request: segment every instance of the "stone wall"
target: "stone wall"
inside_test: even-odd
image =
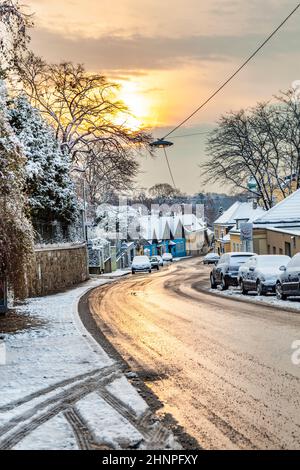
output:
[[[35,252],[36,257],[35,264],[33,271],[27,278],[28,297],[37,297],[61,292],[78,284],[85,281],[89,278],[87,251],[85,243],[81,245],[64,244],[60,245],[53,245],[42,247],[36,247]]]

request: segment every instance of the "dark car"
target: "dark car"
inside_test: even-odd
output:
[[[220,259],[218,263],[211,272],[210,277],[211,288],[216,289],[220,285],[222,290],[226,290],[231,286],[238,286],[238,274],[240,266],[249,260],[255,253],[241,252],[230,252],[232,253],[223,254]]]
[[[300,296],[300,253],[296,254],[286,266],[282,266],[279,270],[283,273],[279,277],[276,284],[276,290],[277,298],[281,300],[286,300],[290,296]]]

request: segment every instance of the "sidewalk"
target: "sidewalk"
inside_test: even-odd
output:
[[[158,421],[154,419],[146,403],[122,373],[115,361],[111,359],[84,328],[79,318],[77,309],[80,298],[91,289],[113,281],[103,278],[94,279],[68,292],[52,296],[30,300],[16,310],[21,315],[29,315],[31,324],[28,328],[12,333],[1,334],[6,350],[6,362],[2,366],[0,361],[0,449],[29,450],[119,449],[145,449],[180,448],[169,431],[163,428]]]

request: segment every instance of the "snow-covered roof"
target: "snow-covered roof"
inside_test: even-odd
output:
[[[283,227],[279,228],[271,227],[267,227],[267,229],[273,232],[285,233],[286,234],[294,236],[300,236],[300,224],[299,227]]]
[[[300,223],[300,189],[299,189],[265,213],[264,215],[254,220],[255,225],[272,225],[283,224]]]
[[[215,224],[224,225],[235,225],[236,221],[243,219],[248,220],[248,222],[251,222],[265,213],[264,209],[259,206],[255,209],[252,202],[241,202],[237,201],[215,221]]]
[[[230,235],[229,233],[227,234],[222,238],[219,240],[223,243],[229,243],[230,241]]]

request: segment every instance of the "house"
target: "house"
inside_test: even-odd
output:
[[[241,202],[237,201],[215,221],[214,225],[215,245],[215,251],[222,253],[244,251],[243,243],[241,240],[240,228],[242,223],[252,223],[255,219],[264,214],[264,210],[254,201],[248,202]]]
[[[139,242],[140,248],[140,252],[150,256],[161,255],[168,252],[173,254],[175,258],[201,254],[203,249],[206,244],[206,238],[205,236],[206,226],[203,221],[199,219],[193,214],[188,214],[167,216],[163,216],[159,214],[155,214],[147,216],[143,216],[139,218],[139,232],[140,238]]]
[[[300,188],[285,199],[280,202],[264,214],[254,221],[254,251],[259,254],[282,254],[292,256],[300,251]]]

